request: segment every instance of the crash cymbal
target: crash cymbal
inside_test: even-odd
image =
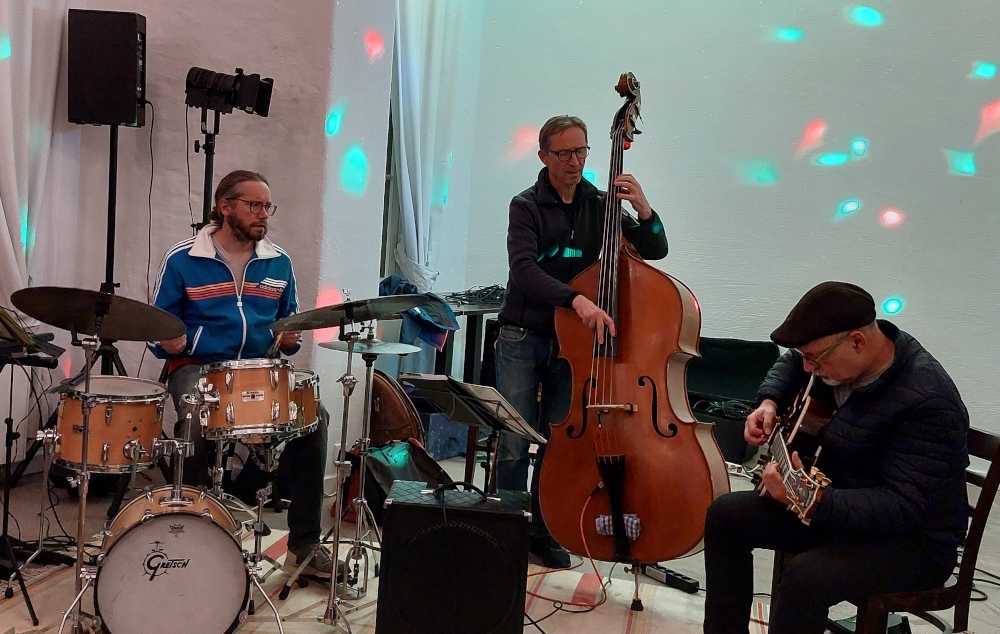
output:
[[[271,326],[271,331],[287,331],[314,330],[379,319],[400,313],[429,303],[432,299],[424,295],[409,294],[380,297],[343,303],[314,309],[296,314],[274,322]]]
[[[35,287],[20,290],[11,295],[11,301],[20,311],[42,322],[60,329],[74,331],[79,335],[95,335],[102,338],[126,341],[156,341],[178,337],[185,333],[185,326],[180,319],[154,306],[119,296],[101,292],[65,287]]]
[[[420,351],[420,347],[402,343],[387,342],[376,339],[363,339],[355,342],[352,351],[363,354],[386,355],[405,355],[411,353]],[[348,350],[347,342],[343,341],[335,341],[331,342],[319,343],[320,347],[335,350],[344,351]]]

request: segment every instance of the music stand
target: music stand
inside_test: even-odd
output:
[[[486,462],[490,466],[487,472],[485,489],[488,494],[495,494],[497,487],[496,478],[497,442],[502,431],[541,445],[547,440],[528,424],[495,388],[458,381],[450,376],[408,373],[401,373],[398,380],[415,388],[418,394],[452,422],[490,430],[487,448]]]

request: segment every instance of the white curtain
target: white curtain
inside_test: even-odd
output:
[[[10,294],[29,284],[30,257],[39,219],[49,215],[43,212],[48,181],[57,91],[66,25],[68,0],[0,0],[0,211],[3,221],[0,225],[0,301],[8,306]]]
[[[441,213],[447,204],[454,122],[459,114],[456,110],[461,35],[466,13],[471,10],[467,0],[399,0],[396,28],[392,101],[394,171],[400,204],[400,235],[395,250],[396,262],[404,276],[423,292],[431,289],[438,275],[431,262],[432,214]]]

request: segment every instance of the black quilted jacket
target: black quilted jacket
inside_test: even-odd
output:
[[[896,343],[895,362],[873,385],[854,391],[821,433],[822,451],[816,466],[833,481],[816,507],[812,526],[835,533],[884,534],[920,533],[936,542],[959,545],[967,529],[967,492],[964,472],[968,464],[967,433],[970,419],[955,384],[937,361],[918,341],[889,322],[879,320],[880,330]],[[789,350],[778,360],[759,389],[758,400],[773,399],[782,412],[808,380],[799,355]],[[812,394],[835,407],[831,389],[817,381]]]

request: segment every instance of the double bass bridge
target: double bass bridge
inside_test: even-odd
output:
[[[607,413],[613,411],[621,411],[627,413],[637,413],[639,410],[638,406],[630,403],[626,403],[624,404],[590,404],[586,405],[586,409],[593,410],[597,410],[603,413]]]

